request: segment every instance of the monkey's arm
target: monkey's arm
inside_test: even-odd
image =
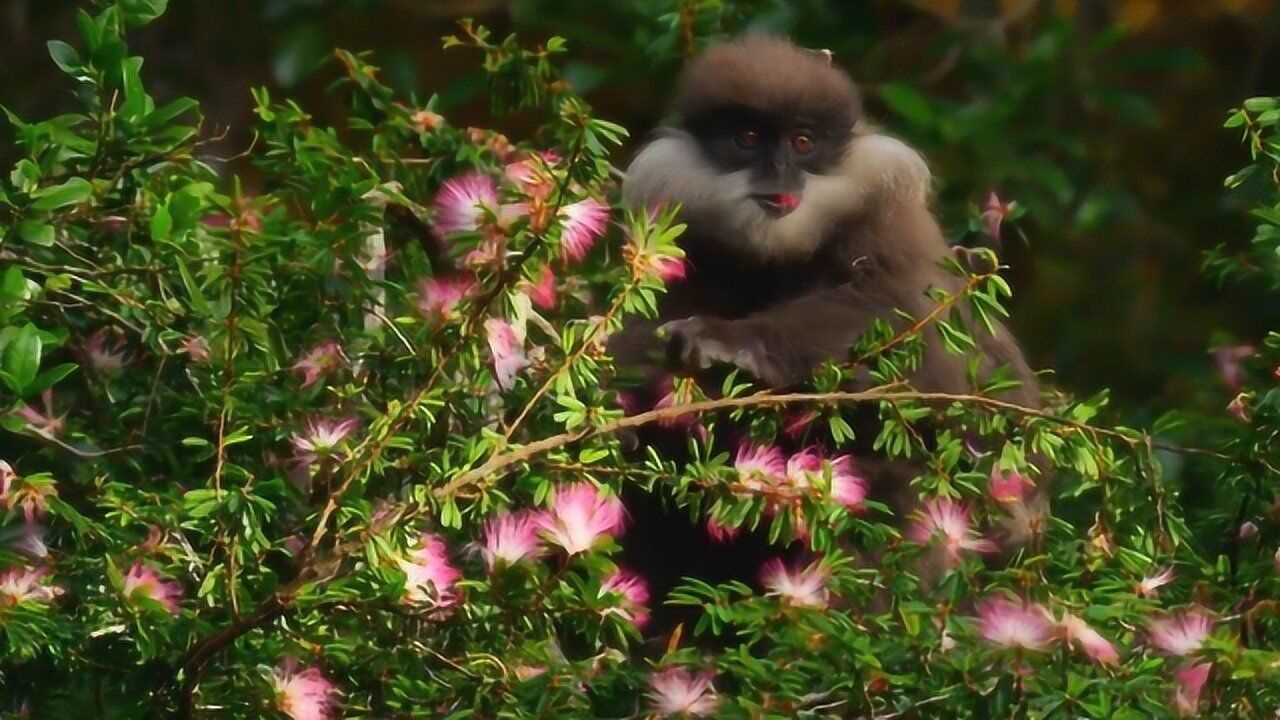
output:
[[[705,369],[716,363],[735,364],[772,387],[781,388],[803,380],[822,362],[844,358],[854,343],[876,317],[893,318],[893,304],[873,290],[852,285],[843,285],[819,290],[779,304],[745,318],[729,320],[705,316],[695,316],[665,324],[659,332],[668,338],[668,356],[671,362],[688,369]]]

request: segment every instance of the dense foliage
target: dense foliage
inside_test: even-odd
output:
[[[164,0],[113,0],[79,14],[77,40],[48,44],[82,108],[41,122],[7,115],[21,158],[0,184],[0,400],[3,404],[0,711],[20,717],[615,717],[688,714],[733,717],[1270,717],[1280,700],[1275,674],[1276,496],[1280,334],[1258,347],[1219,348],[1221,374],[1239,395],[1219,418],[1172,412],[1149,430],[1104,425],[1106,393],[1082,401],[1057,395],[1043,412],[1010,407],[993,398],[999,382],[951,397],[916,393],[905,380],[929,332],[959,352],[972,342],[959,308],[981,321],[1001,314],[1010,289],[998,273],[977,273],[906,333],[876,327],[844,363],[821,369],[809,394],[763,394],[740,376],[714,388],[679,380],[656,409],[622,407],[603,340],[629,317],[650,314],[665,282],[683,272],[672,210],[634,214],[617,207],[611,156],[627,131],[598,117],[562,77],[563,41],[530,48],[466,22],[445,45],[486,72],[495,112],[537,117],[540,130],[515,144],[495,131],[454,126],[435,102],[397,95],[364,55],[337,51],[347,125],[323,128],[297,103],[256,90],[256,141],[243,152],[268,182],[256,196],[217,171],[195,101],[155,102],[122,35],[162,13]],[[717,534],[752,525],[811,549],[810,562],[762,567],[763,595],[742,584],[686,583],[673,601],[703,607],[702,621],[671,636],[661,658],[642,659],[638,644],[651,601],[641,579],[614,561],[627,536],[619,489],[629,483],[668,493]],[[1229,180],[1234,196],[1253,204],[1259,228],[1251,245],[1215,252],[1206,264],[1216,278],[1280,280],[1280,105],[1257,97],[1228,118],[1243,132],[1253,163]],[[866,492],[857,457],[780,452],[779,436],[846,442],[851,431],[838,407],[874,407],[882,422],[873,452],[920,460],[924,514],[893,520]],[[984,562],[993,528],[1019,524],[1017,498],[1051,476],[1055,515],[1010,562]],[[647,423],[684,424],[699,460],[688,467],[623,454],[618,434]],[[1188,462],[1220,480],[1213,504],[1186,512],[1166,474]],[[1007,227],[1019,213],[995,197],[966,232]],[[698,425],[750,428],[742,447],[719,447]],[[850,390],[860,369],[876,387]]]

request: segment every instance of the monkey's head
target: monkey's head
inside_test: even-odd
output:
[[[680,122],[664,129],[632,162],[623,187],[624,200],[637,206],[679,202],[691,234],[715,240],[726,249],[766,262],[802,260],[811,256],[834,226],[862,211],[873,198],[887,196],[923,202],[929,172],[920,156],[907,145],[864,127],[859,91],[848,75],[832,64],[829,53],[803,49],[784,39],[752,36],[711,48],[689,65],[682,76],[675,104]]]
[[[832,65],[828,54],[802,49],[782,39],[756,36],[712,48],[689,66],[683,76],[675,104],[683,126],[696,139],[706,157],[722,174],[743,173],[749,198],[772,217],[782,217],[799,208],[808,176],[833,175],[840,167],[861,108],[857,87],[844,72]]]

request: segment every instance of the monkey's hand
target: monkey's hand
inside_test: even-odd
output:
[[[771,361],[764,342],[758,336],[745,332],[735,322],[703,316],[695,316],[666,323],[657,329],[658,337],[667,341],[667,360],[677,368],[688,371],[705,370],[716,364],[725,364],[737,367],[772,387],[783,387],[790,381],[783,369]]]

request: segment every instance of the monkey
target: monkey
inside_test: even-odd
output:
[[[823,362],[846,360],[854,343],[880,318],[900,331],[927,317],[938,305],[929,290],[958,291],[965,280],[945,270],[943,261],[954,256],[930,207],[932,175],[922,155],[906,143],[880,131],[864,117],[859,87],[825,53],[805,50],[782,38],[750,36],[713,47],[690,63],[682,74],[674,102],[677,122],[660,128],[626,168],[622,189],[623,205],[641,208],[676,203],[686,230],[677,242],[686,255],[686,277],[667,286],[655,319],[629,323],[610,339],[609,350],[618,366],[652,377],[667,369],[696,376],[716,368],[736,368],[777,391],[805,381]],[[749,539],[747,548],[707,548],[702,532],[657,506],[655,497],[628,497],[638,528],[623,557],[651,575],[693,574],[713,581],[743,573],[766,548]],[[1039,405],[1039,385],[1015,338],[1004,325],[994,321],[992,332],[971,326],[980,375],[985,378],[1002,368],[1019,383],[1002,398],[1031,408]],[[969,392],[968,357],[948,353],[936,332],[925,332],[922,359],[909,379],[913,388],[923,392]],[[911,505],[902,492],[914,473],[900,462],[874,465],[873,492],[893,494],[890,504],[905,513]],[[670,576],[652,580],[657,598],[673,584]]]

